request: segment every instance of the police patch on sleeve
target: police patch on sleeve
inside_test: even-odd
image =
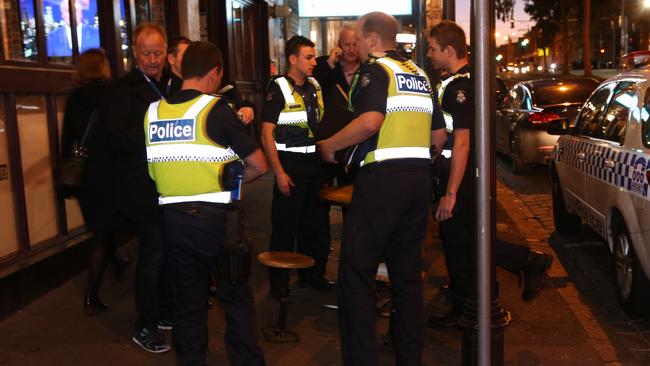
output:
[[[465,91],[463,90],[458,90],[456,93],[456,101],[460,104],[465,103],[467,99],[467,96]]]
[[[368,86],[370,82],[370,80],[368,76],[368,74],[364,74],[361,78],[359,82],[361,88],[364,88]]]

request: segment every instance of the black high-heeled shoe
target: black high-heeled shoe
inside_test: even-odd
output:
[[[89,316],[93,316],[105,311],[110,307],[101,301],[98,297],[93,299],[86,293],[84,300],[83,308],[84,306],[84,312]]]

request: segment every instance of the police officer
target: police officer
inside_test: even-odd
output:
[[[450,21],[444,21],[432,28],[429,37],[429,47],[428,56],[436,67],[445,70],[450,76],[441,83],[438,91],[440,103],[445,117],[446,129],[450,135],[442,155],[450,160],[441,159],[436,163],[444,166],[447,170],[441,183],[442,190],[434,216],[438,220],[445,258],[450,281],[449,285],[452,301],[452,312],[429,318],[429,325],[434,327],[457,328],[457,319],[469,294],[469,250],[471,243],[472,210],[474,206],[472,190],[472,180],[470,174],[473,160],[470,154],[470,136],[474,121],[473,83],[470,78],[470,67],[468,63],[466,41],[464,31],[457,24]],[[516,274],[524,273],[524,290],[522,294],[524,300],[532,300],[540,290],[542,277],[552,260],[551,256],[531,250],[527,247],[498,241],[495,247],[495,257],[498,265]]]
[[[361,167],[355,181],[352,201],[344,222],[337,290],[344,365],[377,365],[375,285],[374,279],[381,257],[385,259],[393,291],[394,310],[391,314],[391,335],[396,354],[396,365],[420,365],[424,338],[423,292],[421,277],[422,263],[421,246],[426,233],[430,193],[430,151],[432,135],[438,136],[435,141],[445,138],[444,121],[437,105],[436,96],[425,73],[414,63],[400,56],[395,49],[398,23],[392,16],[379,12],[372,12],[360,18],[356,30],[360,57],[364,62],[352,85],[351,100],[356,118],[334,136],[318,143],[325,161],[335,162],[334,152],[359,143],[356,150],[365,152],[352,157]]]
[[[330,245],[328,218],[328,207],[320,202],[318,194],[324,183],[324,174],[321,161],[316,153],[314,132],[317,127],[323,112],[322,92],[319,84],[311,75],[316,64],[314,43],[302,36],[295,36],[287,41],[285,49],[288,67],[288,74],[272,79],[269,83],[268,92],[262,115],[262,144],[275,178],[272,203],[272,231],[269,251],[293,251],[297,241],[297,252],[315,258],[315,266],[311,269],[299,271],[301,284],[318,289],[329,289],[333,284],[324,278]],[[276,297],[282,285],[281,270],[269,269],[270,296]]]
[[[216,258],[223,250],[222,244],[226,233],[226,209],[238,187],[236,176],[243,177],[243,182],[252,181],[267,171],[267,164],[262,151],[248,135],[234,112],[220,96],[208,95],[218,89],[223,73],[222,55],[216,46],[208,42],[193,42],[188,46],[182,62],[183,82],[181,91],[168,99],[155,102],[150,105],[144,120],[149,174],[155,182],[163,212],[176,314],[173,337],[179,365],[206,365],[207,337],[207,319],[208,283]],[[227,322],[225,340],[230,362],[235,365],[264,365],[263,353],[257,343],[254,301],[248,278],[244,278],[230,279],[219,284],[218,297],[224,309]]]

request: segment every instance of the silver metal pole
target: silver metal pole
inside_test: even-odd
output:
[[[421,66],[425,65],[425,60],[426,52],[424,35],[425,27],[424,20],[426,12],[425,5],[426,0],[418,0],[417,3],[418,8],[417,13],[417,20],[418,18],[416,29],[416,63]]]
[[[473,76],[475,92],[475,128],[476,132],[474,154],[475,162],[477,209],[477,263],[476,280],[478,291],[478,365],[487,366],[492,365],[491,310],[492,282],[494,278],[492,265],[493,211],[495,197],[492,194],[492,183],[495,179],[493,167],[494,154],[492,134],[492,99],[493,59],[494,15],[493,0],[474,0],[474,19],[473,36],[475,54],[473,58],[475,63],[476,75]]]

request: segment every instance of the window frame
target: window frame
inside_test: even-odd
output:
[[[603,90],[607,89],[609,90],[609,94],[604,102],[605,106],[601,116],[600,115],[601,120],[605,115],[609,106],[609,103],[619,82],[618,80],[613,82],[603,84],[596,89],[582,106],[575,120],[575,125],[572,134],[578,136],[585,137],[594,138],[595,136],[583,133],[586,130],[582,127],[583,123],[581,119],[583,112],[587,105]],[[598,126],[600,126],[602,121],[598,121]]]
[[[639,80],[620,80],[612,91],[607,107],[602,119],[599,124],[598,129],[599,131],[603,131],[603,135],[600,137],[596,137],[604,140],[621,145],[625,142],[625,136],[622,137],[621,141],[614,140],[608,137],[606,133],[610,126],[613,121],[605,127],[606,118],[610,111],[615,96],[620,93],[627,91],[630,87],[634,93],[634,95],[638,97],[637,91]],[[625,129],[627,129],[627,123],[629,122],[632,111],[635,106],[625,106],[627,109],[627,114],[625,122]],[[623,87],[624,83],[630,83],[630,85],[626,85],[624,90]]]

